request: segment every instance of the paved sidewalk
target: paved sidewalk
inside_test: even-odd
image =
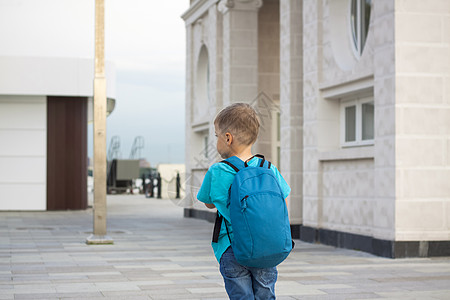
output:
[[[183,210],[168,200],[147,199],[140,195],[125,196],[108,196],[108,231],[115,241],[115,245],[85,245],[85,239],[92,231],[93,210],[61,212],[0,212],[0,299],[60,299],[64,298],[91,299],[227,299],[217,263],[209,246],[213,224],[200,220],[182,218]],[[364,253],[297,241],[296,248],[290,256],[279,268],[279,278],[276,288],[279,299],[450,299],[450,258],[416,259],[399,259],[395,260],[377,257]]]

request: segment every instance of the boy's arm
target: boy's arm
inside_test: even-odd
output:
[[[197,195],[197,199],[205,204],[206,208],[212,209],[217,208],[219,211],[222,207],[222,211],[226,206],[229,186],[230,186],[235,174],[233,169],[226,164],[216,163],[210,167],[206,174],[201,187]]]
[[[213,205],[210,197],[211,183],[211,173],[209,169],[208,171],[205,175],[204,179],[200,188],[197,194],[197,199],[205,204],[206,207],[210,208],[211,205]]]
[[[211,194],[211,188],[213,175],[212,174],[214,171],[214,165],[209,168],[209,169],[205,176],[199,191],[197,194],[197,199],[202,202],[204,203],[207,208],[212,209],[216,208],[215,204],[212,203]]]

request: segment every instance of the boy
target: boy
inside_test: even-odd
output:
[[[277,278],[277,268],[253,268],[240,265],[235,259],[227,232],[232,236],[232,224],[230,227],[230,213],[227,207],[228,191],[236,173],[231,167],[223,163],[216,163],[211,166],[206,174],[201,187],[197,195],[198,200],[204,203],[210,209],[217,208],[218,212],[227,220],[227,226],[221,226],[218,242],[212,244],[215,256],[220,264],[220,271],[223,276],[226,290],[230,299],[275,299],[275,285]],[[224,160],[234,155],[251,166],[258,166],[261,159],[253,156],[251,149],[257,138],[260,124],[256,112],[250,105],[242,103],[235,103],[225,108],[219,113],[214,121],[218,152]],[[290,188],[275,167],[272,164],[271,168],[279,182],[282,189],[283,197],[286,198],[290,192]]]

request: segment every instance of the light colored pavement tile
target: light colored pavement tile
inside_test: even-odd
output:
[[[21,294],[15,295],[15,299],[29,299],[33,300],[40,299],[74,299],[78,300],[85,299],[98,299],[104,296],[99,292],[90,293],[82,292],[77,292],[75,293],[66,293],[44,294]]]
[[[179,273],[168,273],[160,274],[164,277],[170,278],[172,280],[182,279],[189,278],[202,278],[204,277],[200,274],[197,274],[193,272],[181,272]]]
[[[82,282],[84,283],[73,283],[55,284],[53,285],[56,290],[57,293],[74,293],[82,291],[85,292],[98,292],[99,290],[95,283],[86,283]]]
[[[342,284],[304,284],[305,287],[312,288],[320,290],[331,289],[350,289],[355,287],[351,287],[353,286]]]
[[[99,275],[97,276],[104,275],[102,276],[109,275],[122,275],[122,273],[118,272],[110,271],[106,271],[108,272],[80,272],[60,273],[48,273],[48,276],[54,278],[74,277],[79,277],[94,276]]]
[[[181,299],[180,295],[163,295],[165,294],[157,295],[149,295],[150,299],[155,300],[180,300],[184,299],[189,300],[201,300],[205,299],[203,297],[201,298],[197,295],[192,294],[188,293],[189,294],[183,294]]]
[[[325,277],[334,276],[351,275],[351,273],[343,272],[303,272],[289,273],[285,272],[281,274],[283,275],[281,276],[289,278],[290,277],[311,277],[320,276]]]
[[[309,287],[308,285],[304,285],[294,281],[279,281],[276,285],[276,295],[283,296],[305,295],[325,295],[326,293],[317,289],[313,287]]]
[[[135,282],[102,282],[100,283],[95,283],[95,287],[100,291],[102,292],[109,291],[140,291],[140,289]]]
[[[171,280],[166,280],[159,279],[155,280],[139,281],[134,281],[132,282],[138,286],[151,286],[168,285],[174,285],[175,283],[175,282]]]
[[[117,299],[118,300],[130,299],[134,300],[134,299],[138,300],[143,299],[151,299],[147,293],[142,291],[106,291],[108,292],[104,292],[100,293],[102,294],[104,298],[103,299],[113,300]]]
[[[213,287],[209,288],[187,288],[188,291],[194,294],[204,294],[217,293],[221,293],[225,292],[225,291],[223,287]]]
[[[449,290],[435,291],[417,291],[402,293],[403,292],[389,293],[381,293],[383,292],[377,293],[377,294],[384,298],[391,299],[437,299],[448,300],[450,297],[450,288]]]
[[[182,271],[183,269],[183,267],[177,264],[167,263],[168,264],[164,264],[152,265],[151,268],[152,270],[159,271],[171,271],[178,270]]]

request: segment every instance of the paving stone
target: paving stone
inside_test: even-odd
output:
[[[86,238],[92,231],[92,208],[85,211],[33,212],[0,212],[0,299],[167,299],[227,299],[222,277],[210,246],[212,224],[205,221],[183,218],[183,209],[174,205],[168,200],[148,199],[141,195],[110,195],[108,199],[108,230],[115,241],[113,245],[85,245]],[[450,299],[450,258],[385,259],[361,252],[296,241],[296,247],[290,256],[279,267],[279,278],[276,286],[277,300],[301,299]]]
[[[66,298],[71,299],[90,299],[103,298],[103,295],[99,292],[88,293],[82,292],[77,292],[75,293],[66,293],[44,294],[19,294],[15,295],[15,299],[62,299]]]

